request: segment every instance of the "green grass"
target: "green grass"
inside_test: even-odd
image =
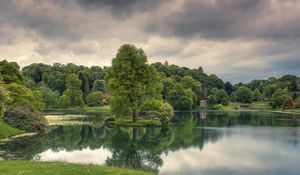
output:
[[[8,125],[2,121],[0,119],[0,138],[3,138],[19,134],[24,133],[23,131],[19,130]]]
[[[3,175],[152,175],[152,173],[143,172],[134,170],[111,167],[92,165],[69,164],[67,163],[44,162],[25,161],[0,161],[0,174]]]
[[[110,109],[110,106],[108,105],[103,105],[105,106],[93,107],[87,107],[89,106],[83,108],[85,109],[82,110],[86,111],[93,112],[96,111],[94,112],[105,111],[105,112],[108,111],[109,113]]]
[[[228,106],[222,106],[218,109],[220,110],[231,111],[231,110],[244,111],[252,111],[250,110],[257,111],[265,111],[281,113],[294,114],[300,114],[300,109],[285,109],[287,110],[281,109],[272,109],[265,104],[265,102],[255,102],[248,104],[244,104],[236,102],[230,102]]]

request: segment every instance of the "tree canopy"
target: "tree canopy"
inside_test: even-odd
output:
[[[111,68],[107,70],[106,82],[107,88],[110,94],[111,102],[113,106],[122,103],[123,104],[117,107],[123,110],[129,110],[132,115],[133,122],[135,122],[137,118],[138,112],[144,101],[159,98],[161,98],[160,92],[162,87],[159,81],[159,77],[155,67],[147,64],[147,57],[142,49],[138,49],[132,45],[126,44],[121,46],[117,53],[116,57],[112,60],[112,64]],[[118,115],[120,114],[115,110],[114,111],[115,107],[113,107],[113,112]]]

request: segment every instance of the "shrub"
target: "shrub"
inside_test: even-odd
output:
[[[161,122],[163,125],[168,123],[173,117],[174,116],[174,112],[172,107],[171,105],[160,100],[149,100],[145,102],[144,102],[141,108],[141,111],[147,112],[152,118],[159,118]]]
[[[93,107],[98,106],[102,106],[104,104],[103,101],[103,93],[99,92],[93,92],[89,94],[86,99],[87,101],[87,105]]]
[[[44,117],[42,117],[40,113],[31,111],[29,108],[25,107],[8,107],[4,113],[4,115],[3,120],[8,124],[18,129],[30,132],[42,132],[46,131],[46,121]]]
[[[292,97],[288,97],[285,101],[283,105],[283,108],[286,109],[291,109],[295,106],[294,105]]]

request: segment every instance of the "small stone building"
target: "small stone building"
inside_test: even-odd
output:
[[[206,100],[201,100],[200,102],[200,106],[206,106],[207,104]]]

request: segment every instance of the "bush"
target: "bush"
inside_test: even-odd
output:
[[[87,103],[87,105],[93,107],[98,106],[102,106],[104,104],[103,101],[103,93],[99,92],[93,92],[89,94],[86,99]]]
[[[144,103],[141,108],[141,111],[146,112],[153,118],[158,118],[162,121],[161,122],[163,125],[168,123],[173,117],[174,116],[174,112],[172,107],[171,105],[160,100],[151,100],[144,102]]]
[[[4,122],[5,122],[10,125],[21,130],[23,130],[29,132],[42,132],[46,131],[46,119],[43,117],[42,117],[40,113],[36,112],[32,112],[29,108],[25,107],[8,107],[4,113],[4,117],[3,118]]]
[[[283,105],[283,108],[286,109],[292,109],[294,107],[294,103],[292,97],[290,97],[286,99]]]

